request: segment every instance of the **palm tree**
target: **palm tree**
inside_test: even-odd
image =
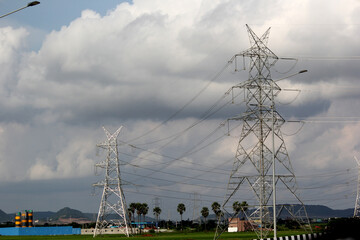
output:
[[[136,203],[130,203],[129,208],[129,213],[130,211],[133,218],[134,221],[135,214],[134,216],[136,208]]]
[[[145,219],[145,217],[148,212],[149,208],[147,203],[143,203],[142,206],[142,213],[144,218],[144,222],[146,222]]]
[[[202,216],[204,217],[205,225],[205,232],[206,230],[206,218],[208,217],[209,213],[209,209],[207,207],[203,207],[201,211]]]
[[[235,213],[235,215],[238,215],[241,211],[243,216],[242,220],[243,219],[245,219],[245,214],[248,209],[248,205],[246,201],[244,201],[240,203],[237,201],[233,203],[233,209]]]
[[[237,201],[235,202],[234,202],[232,206],[235,213],[234,212],[234,216],[237,216],[241,210],[242,209],[241,204]]]
[[[135,203],[135,207],[138,218],[138,225],[140,229],[140,234],[141,232],[141,223],[140,225],[142,210],[142,204],[140,203]]]
[[[220,207],[222,206],[217,202],[213,202],[213,204],[211,206],[213,211],[218,218],[221,216],[221,212],[222,214]]]
[[[243,219],[245,219],[245,213],[246,213],[248,209],[248,205],[246,201],[244,201],[239,205],[241,206],[241,210],[243,214]]]
[[[133,229],[132,220],[133,214],[132,209],[130,206],[128,209],[128,213],[130,221],[130,226],[132,234],[133,233]]]
[[[128,213],[130,221],[131,223],[132,219],[132,215],[133,217],[132,213],[132,209],[130,208],[128,208]]]
[[[161,213],[161,208],[160,207],[156,207],[153,209],[153,213],[156,217],[157,223],[157,225],[158,227],[159,217]]]
[[[181,216],[181,230],[183,230],[182,221],[182,215],[186,210],[186,208],[184,204],[183,203],[179,203],[177,207],[177,210]]]

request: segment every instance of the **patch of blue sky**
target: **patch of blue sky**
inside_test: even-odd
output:
[[[11,26],[15,28],[23,27],[27,29],[30,34],[28,38],[28,47],[32,50],[38,50],[41,46],[42,42],[46,35],[52,31],[60,30],[62,26],[67,26],[75,19],[81,16],[82,11],[88,9],[92,10],[103,16],[120,4],[124,2],[132,3],[132,0],[107,0],[103,1],[95,0],[40,0],[40,5],[30,7],[0,19],[0,27]],[[27,5],[32,0],[0,0],[0,15],[2,15],[23,7]]]
[[[25,9],[20,12],[10,15],[2,19],[3,23],[0,23],[0,26],[8,25],[17,26],[29,26],[43,30],[48,32],[54,30],[59,30],[62,26],[67,25],[73,20],[81,16],[81,12],[86,9],[91,9],[103,16],[110,10],[116,8],[116,6],[124,2],[132,2],[129,0],[107,0],[103,1],[95,0],[40,0],[41,4],[30,8]],[[0,0],[0,14],[2,15],[27,5],[30,0],[20,0],[16,1],[12,0]]]

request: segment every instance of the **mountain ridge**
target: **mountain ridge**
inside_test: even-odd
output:
[[[34,220],[37,220],[45,222],[49,222],[58,221],[62,219],[72,219],[75,221],[81,220],[86,221],[96,221],[97,213],[84,213],[78,210],[69,208],[70,207],[65,207],[56,212],[48,211],[34,211]],[[345,217],[352,217],[354,212],[354,208],[342,209],[332,209],[326,206],[322,205],[305,205],[309,218],[322,218]],[[14,221],[15,213],[8,214],[0,209],[0,223],[3,222]],[[206,219],[216,219],[215,214],[210,214]],[[289,216],[288,214],[282,213],[279,218],[285,218]],[[146,215],[146,221],[154,221],[154,219]],[[295,211],[296,207],[300,207],[300,205],[295,205]],[[135,221],[138,220],[136,216]],[[147,215],[151,215],[150,213]]]

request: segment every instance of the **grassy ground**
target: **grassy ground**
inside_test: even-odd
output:
[[[212,240],[214,237],[214,232],[198,232],[184,233],[180,232],[178,233],[170,233],[150,234],[136,235],[129,238],[131,240]],[[45,240],[49,239],[54,240],[88,240],[93,239],[92,235],[73,235],[69,236],[0,236],[0,240],[34,240],[36,239],[41,240]],[[248,240],[257,239],[256,235],[252,232],[245,232],[241,233],[223,233],[220,238],[226,240]],[[99,240],[104,239],[108,240],[117,239],[128,239],[123,235],[103,235],[94,239],[99,239]],[[286,236],[302,234],[302,231],[282,231],[278,232],[278,236]]]

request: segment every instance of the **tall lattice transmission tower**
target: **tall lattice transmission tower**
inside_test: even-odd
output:
[[[104,230],[111,225],[116,226],[126,235],[129,236],[129,229],[130,231],[129,223],[130,223],[124,194],[122,188],[122,182],[120,172],[120,162],[118,156],[118,146],[117,139],[122,127],[119,128],[115,133],[111,134],[103,127],[104,130],[107,137],[106,141],[96,146],[107,150],[107,154],[106,159],[95,165],[95,167],[105,168],[105,179],[93,185],[93,186],[102,187],[103,191],[94,233],[94,237],[105,232]]]
[[[237,57],[249,57],[249,78],[244,82],[232,87],[232,91],[238,88],[244,91],[244,97],[246,109],[243,113],[228,120],[235,120],[242,121],[242,128],[234,161],[227,188],[227,193],[222,205],[223,213],[223,219],[219,218],[218,224],[214,239],[218,239],[227,228],[230,221],[240,213],[235,211],[233,207],[234,202],[240,202],[248,200],[248,211],[243,211],[246,218],[250,222],[253,229],[261,239],[266,238],[272,229],[276,238],[276,220],[281,211],[285,209],[291,217],[308,230],[311,230],[305,207],[296,194],[296,180],[282,134],[281,127],[285,121],[276,109],[275,100],[281,89],[271,77],[270,69],[279,59],[267,46],[270,28],[259,38],[250,27],[246,25],[251,44],[250,48],[234,56],[230,61],[236,60]],[[276,187],[279,183],[283,184],[292,197],[291,198],[296,204],[276,205]],[[251,195],[247,200],[243,197]]]
[[[357,192],[357,194],[355,204],[354,213],[354,217],[360,217],[360,163],[359,159],[355,156],[354,157],[358,165],[358,171],[359,169],[358,175]]]

